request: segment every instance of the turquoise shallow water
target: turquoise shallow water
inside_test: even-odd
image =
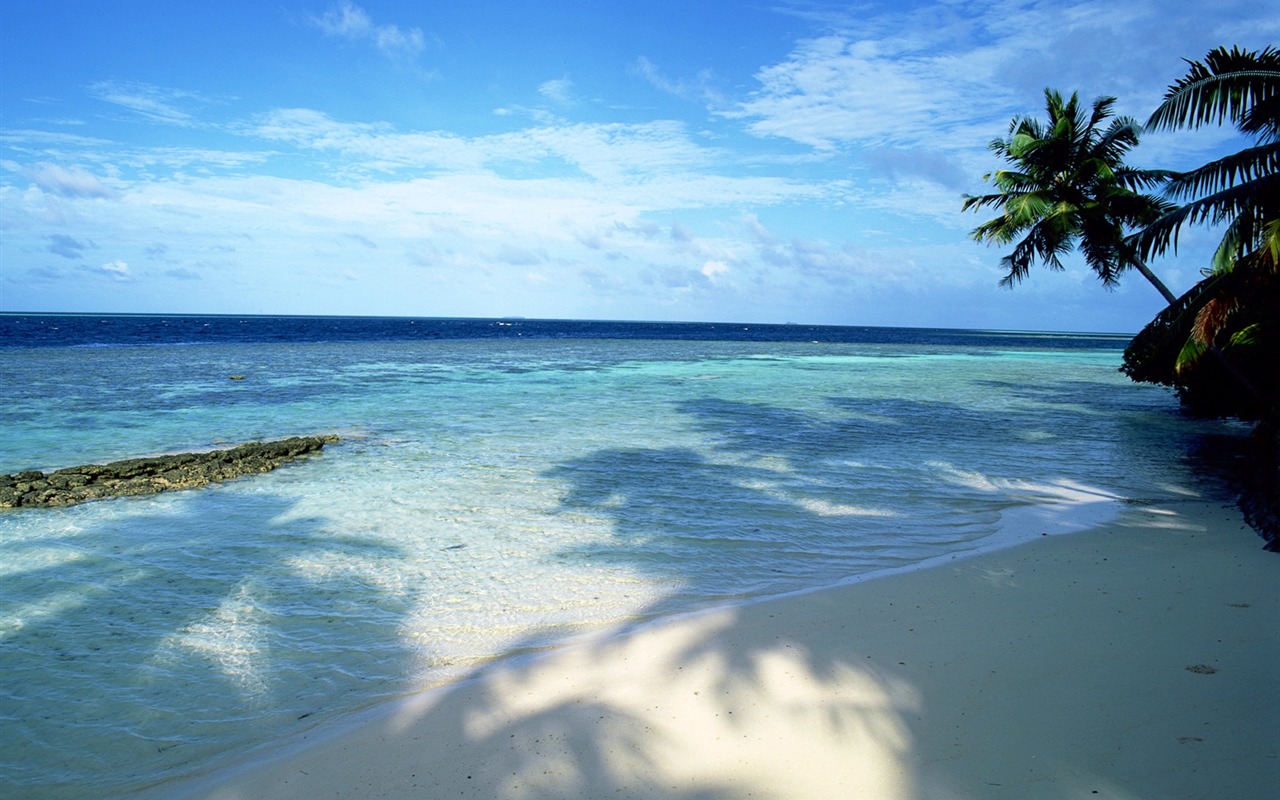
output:
[[[799,589],[983,546],[1012,509],[1084,499],[1169,497],[1195,488],[1179,457],[1215,425],[1181,420],[1168,393],[1123,379],[1115,349],[1054,349],[1051,336],[1037,349],[937,344],[581,340],[368,342],[16,349],[2,353],[0,379],[8,389],[0,470],[40,469],[297,434],[338,433],[341,443],[277,472],[198,491],[0,514],[0,796],[108,797],[219,765],[261,743],[308,729],[383,699],[459,677],[493,658],[536,650],[585,629]]]

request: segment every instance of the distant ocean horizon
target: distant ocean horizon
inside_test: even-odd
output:
[[[785,322],[779,323],[565,319],[550,319],[519,317],[424,317],[400,316],[151,313],[37,312],[0,312],[0,347],[19,347],[154,344],[195,344],[215,342],[392,341],[477,338],[635,338],[752,341],[894,342],[949,343],[985,336],[1003,337],[1007,343],[1032,343],[1046,336],[1063,337],[1058,344],[1068,346],[1122,348],[1134,334],[1124,333],[842,325]]]
[[[547,320],[0,313],[1,473],[42,469],[306,434],[337,434],[338,443],[274,472],[203,489],[53,508],[0,510],[0,796],[121,797],[235,762],[256,749],[338,721],[379,702],[466,677],[494,661],[538,652],[579,634],[836,583],[1104,520],[1124,502],[1175,499],[1198,491],[1185,456],[1230,424],[1185,419],[1170,391],[1129,381],[1117,371],[1127,335],[790,325]]]

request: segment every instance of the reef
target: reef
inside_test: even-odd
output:
[[[321,450],[324,445],[338,440],[338,436],[322,435],[243,444],[232,448],[129,459],[103,464],[91,464],[62,469],[49,473],[28,471],[0,476],[0,508],[67,506],[87,501],[197,488],[247,475],[265,473],[298,458]]]

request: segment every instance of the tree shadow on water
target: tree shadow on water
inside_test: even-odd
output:
[[[397,558],[394,548],[334,534],[322,518],[297,515],[293,499],[244,492],[230,486],[155,498],[114,500],[70,509],[24,511],[27,523],[47,531],[4,546],[9,571],[0,594],[9,623],[3,637],[4,679],[0,708],[4,728],[0,785],[19,795],[30,792],[46,797],[106,796],[176,774],[243,749],[245,729],[279,735],[313,724],[350,692],[379,693],[370,687],[386,682],[385,695],[409,668],[410,655],[401,644],[398,625],[408,611],[409,598],[385,593],[342,564],[344,560]]]
[[[832,593],[818,593],[799,613],[781,613],[769,602],[714,608],[654,625],[631,622],[541,656],[477,669],[468,680],[402,702],[367,719],[358,736],[333,738],[262,769],[224,776],[181,797],[248,798],[333,796],[339,787],[355,796],[509,798],[529,799],[618,797],[676,799],[871,797],[904,800],[932,796],[923,760],[933,757],[933,775],[947,774],[956,751],[952,732],[929,727],[929,702],[950,691],[945,660],[964,655],[968,626],[950,624],[953,609],[941,606],[932,615],[933,634],[945,641],[932,646],[911,630],[897,629],[894,605],[869,594],[853,609]],[[804,502],[807,489],[827,489],[849,452],[830,437],[862,437],[886,461],[895,453],[885,437],[916,425],[909,448],[962,429],[950,452],[959,460],[970,444],[1009,421],[1009,414],[918,402],[832,401],[833,413],[808,415],[789,409],[706,398],[682,404],[680,411],[715,444],[711,453],[671,447],[602,450],[560,465],[550,475],[564,485],[560,512],[604,517],[612,536],[563,554],[669,578],[694,597],[734,596],[778,578],[774,568],[802,574],[822,535],[856,536],[859,509]],[[944,571],[972,591],[986,591],[990,612],[1015,618],[1026,587],[975,568]],[[1093,777],[1078,769],[1070,781],[1038,787],[1037,798],[1077,796]],[[863,634],[878,627],[883,645],[873,659]],[[971,796],[1017,796],[974,783]],[[662,600],[637,615],[645,618],[670,612]],[[708,546],[722,552],[718,564],[698,556]],[[1018,636],[1044,635],[1032,618]],[[897,658],[898,642],[910,643],[912,656]],[[998,732],[995,747],[1020,745]],[[541,634],[526,641],[529,650],[543,648]],[[1057,425],[1075,424],[1069,410]],[[942,420],[925,426],[920,414]]]
[[[478,670],[467,681],[408,700],[370,722],[361,736],[320,743],[288,763],[287,772],[251,771],[220,780],[206,796],[224,798],[306,796],[330,791],[336,763],[341,763],[342,786],[358,794],[409,797],[538,798],[651,797],[708,800],[748,797],[820,797],[834,785],[846,787],[845,796],[908,797],[911,736],[902,717],[917,705],[911,687],[895,674],[868,665],[853,636],[814,640],[809,626],[839,628],[840,609],[825,609],[813,620],[774,619],[764,605],[712,609],[654,629],[640,622],[616,626],[602,639],[581,642],[540,657]],[[847,536],[855,510],[823,515],[778,488],[779,470],[728,457],[720,460],[687,448],[635,448],[598,451],[554,468],[549,476],[563,483],[562,513],[602,516],[610,522],[612,537],[562,553],[562,557],[606,562],[678,583],[685,598],[737,598],[800,585],[823,536]],[[796,457],[787,442],[765,447],[756,441],[757,454]],[[641,620],[673,611],[667,599],[639,612]],[[812,475],[791,474],[790,489],[799,490]],[[715,548],[716,564],[701,556]]]
[[[893,674],[868,665],[853,636],[814,641],[809,626],[824,629],[841,610],[827,608],[797,627],[794,619],[774,619],[765,605],[704,611],[657,627],[627,623],[549,654],[479,669],[467,681],[406,700],[370,719],[359,736],[323,741],[277,768],[232,775],[183,797],[251,798],[333,796],[335,775],[351,796],[511,798],[674,798],[678,800],[820,797],[834,784],[848,788],[842,796],[908,797],[910,734],[901,716],[917,704],[910,686]],[[769,571],[770,565],[804,557],[803,529],[823,525],[822,517],[753,485],[770,475],[768,470],[714,461],[683,447],[603,451],[561,466],[552,473],[565,482],[564,513],[606,513],[613,524],[613,541],[563,554],[571,558],[616,559],[618,564],[679,580],[697,597],[740,590],[752,571]],[[731,551],[725,564],[713,570],[697,556],[709,546]],[[786,526],[793,541],[765,541],[760,530]],[[671,610],[660,602],[640,613],[641,618]],[[752,518],[755,532],[734,527]]]
[[[401,797],[540,798],[673,798],[677,800],[846,797],[929,798],[954,755],[953,732],[932,730],[928,702],[948,691],[945,660],[963,652],[967,627],[949,624],[949,608],[939,608],[930,621],[945,643],[932,647],[909,629],[896,630],[894,604],[869,595],[854,609],[831,593],[819,593],[797,615],[762,602],[708,610],[655,625],[632,623],[535,659],[478,670],[470,680],[408,701],[364,727],[362,735],[320,745],[280,770],[246,774],[221,784],[215,798],[300,797],[323,793],[340,762],[344,786],[357,793]],[[606,449],[557,466],[550,475],[565,485],[560,511],[604,517],[612,537],[564,553],[671,578],[692,596],[711,597],[749,590],[779,564],[800,574],[822,531],[856,536],[858,509],[804,503],[806,489],[826,489],[834,479],[830,464],[848,461],[848,441],[866,441],[865,460],[893,461],[897,449],[916,450],[935,440],[962,466],[994,465],[995,455],[965,457],[973,446],[1008,424],[1045,427],[1030,414],[913,401],[832,400],[832,413],[812,414],[706,397],[679,407],[715,445],[710,454],[679,447]],[[1023,586],[974,568],[946,571],[1016,619]],[[1037,786],[1037,797],[1068,797],[1108,780],[1073,767],[1070,780]],[[874,658],[865,648],[864,632],[879,628],[883,645]],[[1081,419],[1067,409],[1050,431],[1066,431]],[[1018,796],[973,783],[968,796]],[[707,546],[720,549],[723,562],[714,565],[698,556]],[[898,641],[911,644],[911,665],[894,657]],[[666,612],[661,600],[639,614],[641,618]],[[1027,636],[1042,635],[1034,619],[1026,619]],[[997,747],[1023,744],[994,736]],[[918,451],[897,459],[919,461]]]

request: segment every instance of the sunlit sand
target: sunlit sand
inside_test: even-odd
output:
[[[1151,507],[1130,503],[1119,517],[1087,532],[1056,536],[884,577],[600,635],[532,660],[491,668],[469,681],[416,696],[260,755],[255,761],[164,792],[158,796],[212,799],[366,797],[584,798],[1099,798],[1267,797],[1280,783],[1274,724],[1280,717],[1280,692],[1273,673],[1280,646],[1280,566],[1229,503],[1191,499]]]

